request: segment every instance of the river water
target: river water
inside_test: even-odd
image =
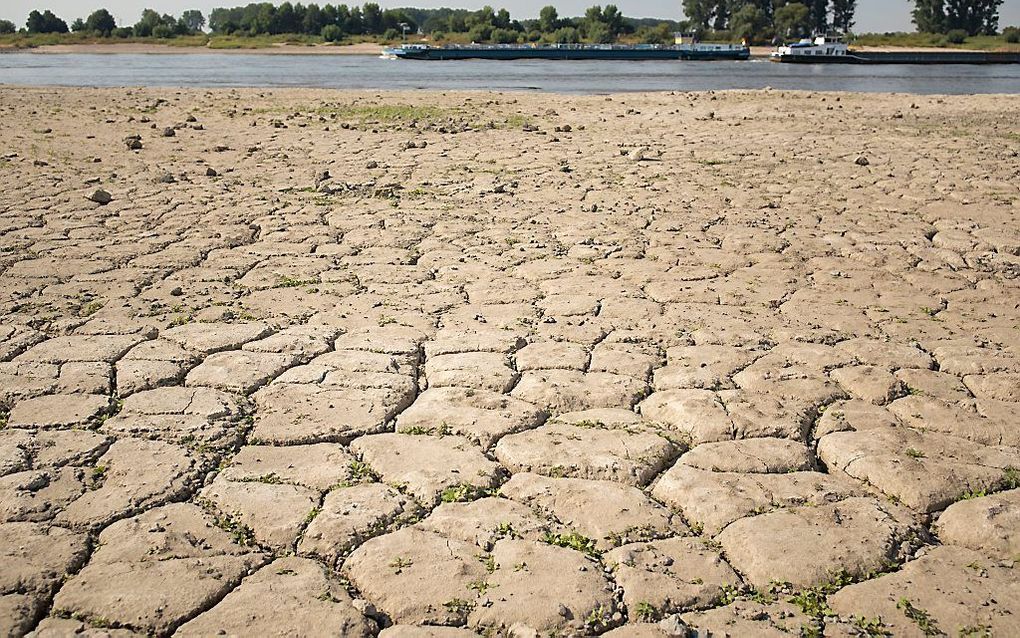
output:
[[[312,87],[342,89],[526,90],[582,94],[639,91],[753,89],[762,88],[930,94],[1020,93],[1020,65],[875,66],[775,64],[763,59],[737,62],[621,61],[419,61],[393,60],[370,56],[334,55],[198,54],[52,54],[0,53],[0,84],[84,86],[215,87]]]

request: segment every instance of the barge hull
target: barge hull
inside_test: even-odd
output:
[[[582,49],[516,49],[501,50],[485,49],[437,49],[406,50],[396,54],[400,59],[417,60],[466,60],[473,59],[496,60],[672,60],[699,61],[746,60],[750,57],[749,51],[731,51],[703,52],[662,49],[658,50]]]
[[[784,63],[807,64],[901,64],[927,65],[970,64],[976,65],[997,64],[1020,64],[1020,53],[1004,52],[873,52],[851,52],[845,55],[783,55],[777,60]]]

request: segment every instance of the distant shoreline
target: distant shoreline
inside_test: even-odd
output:
[[[280,43],[269,46],[248,48],[213,48],[202,46],[177,46],[152,43],[126,42],[122,43],[97,43],[42,45],[30,48],[0,47],[0,53],[61,54],[136,54],[155,55],[178,54],[248,54],[271,55],[347,55],[376,56],[381,55],[384,45],[373,43],[362,43],[342,45],[310,44],[292,44]],[[941,47],[858,46],[853,48],[866,52],[952,52],[960,49]],[[768,58],[774,48],[766,46],[751,46],[751,53],[753,58]]]
[[[280,55],[352,55],[375,56],[380,55],[384,47],[375,43],[361,43],[344,45],[308,44],[274,44],[270,46],[254,48],[213,48],[202,46],[179,46],[151,43],[126,42],[124,43],[98,43],[42,45],[28,48],[0,47],[0,53],[61,54],[149,54],[153,55],[170,54],[257,54]]]

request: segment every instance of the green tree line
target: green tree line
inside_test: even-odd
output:
[[[918,31],[928,33],[954,34],[958,33],[964,36],[985,35],[994,35],[998,32],[999,10],[1004,0],[915,0],[912,15]]]
[[[855,24],[856,0],[800,0],[795,2],[788,0],[683,0],[683,7],[691,30],[704,34],[708,32],[726,32],[731,37],[757,42],[806,36],[833,31],[844,33],[850,32]]]
[[[834,31],[848,33],[855,25],[856,0],[681,0],[687,20],[681,22],[624,17],[615,5],[593,5],[582,16],[561,18],[553,5],[542,8],[537,19],[514,19],[504,7],[497,10],[488,6],[476,11],[446,8],[430,9],[411,8],[383,9],[372,1],[359,6],[284,2],[278,5],[268,2],[213,9],[207,20],[200,10],[189,10],[176,17],[145,8],[139,21],[132,25],[118,25],[112,13],[102,8],[69,24],[49,10],[31,11],[22,31],[35,34],[78,32],[104,37],[146,37],[167,38],[204,33],[206,28],[216,35],[240,35],[244,36],[300,34],[336,41],[355,36],[379,36],[391,40],[399,38],[404,31],[425,33],[440,41],[450,34],[476,42],[612,42],[624,35],[634,42],[669,43],[676,31],[693,31],[704,37],[765,42]],[[967,36],[997,33],[1001,0],[899,0],[913,3],[913,20],[919,32],[945,34],[949,42],[962,42]],[[0,34],[16,33],[18,27],[8,20],[0,20]],[[1010,43],[1020,38],[1016,28],[1010,27],[1003,32]]]
[[[278,6],[271,3],[255,3],[244,6],[214,9],[209,15],[209,28],[215,34],[244,34],[251,35],[296,33],[321,36],[328,41],[339,40],[349,36],[374,35],[390,39],[400,37],[404,30],[429,34],[440,40],[447,34],[464,34],[472,41],[506,43],[541,40],[567,42],[589,41],[612,42],[621,35],[638,32],[650,40],[672,40],[672,31],[679,27],[679,23],[654,21],[654,25],[625,18],[615,5],[596,5],[589,8],[583,17],[560,19],[554,6],[542,8],[540,19],[515,20],[507,9],[486,6],[476,11],[446,8],[432,9],[407,8],[381,9],[377,3],[369,2],[361,6],[302,4],[284,2]]]
[[[168,38],[199,33],[205,26],[205,18],[199,10],[184,11],[179,18],[168,14],[162,14],[150,9],[143,10],[140,21],[131,26],[118,26],[114,17],[106,8],[94,11],[86,18],[77,18],[69,26],[66,21],[47,10],[42,11],[34,10],[30,13],[26,21],[24,32],[31,34],[67,33],[71,32],[86,33],[102,37],[145,37]],[[8,34],[17,32],[16,25],[7,20],[0,20],[0,34]]]
[[[545,6],[537,19],[515,20],[505,8],[495,9],[488,5],[477,11],[445,8],[433,9],[406,8],[382,9],[377,3],[368,2],[360,6],[343,4],[292,3],[288,1],[278,5],[268,2],[213,9],[207,18],[198,10],[186,11],[178,17],[145,9],[140,20],[133,25],[118,25],[113,15],[106,9],[99,9],[85,18],[78,18],[70,24],[50,11],[31,11],[23,31],[33,34],[79,32],[104,37],[146,37],[167,38],[204,32],[206,26],[212,34],[250,36],[296,34],[321,37],[328,41],[338,41],[354,36],[379,36],[390,40],[400,38],[404,31],[415,33],[420,31],[440,40],[448,34],[457,34],[472,41],[508,43],[530,41],[563,42],[612,42],[621,36],[633,34],[635,38],[646,42],[669,43],[682,24],[674,21],[625,18],[614,4],[591,6],[581,17],[561,18],[554,6]],[[17,27],[8,21],[0,21],[0,33],[14,33]]]
[[[714,32],[755,41],[801,37],[829,32],[850,33],[855,25],[856,0],[683,0],[683,7],[690,28],[701,33]],[[913,3],[913,21],[920,33],[955,34],[948,40],[961,42],[967,36],[996,34],[998,30],[999,9],[1004,0],[898,0]],[[1007,39],[1015,38],[1016,29],[1010,28],[1003,32]]]

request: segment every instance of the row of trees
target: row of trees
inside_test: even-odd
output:
[[[759,42],[777,38],[787,38],[793,36],[803,36],[830,31],[849,32],[855,23],[856,0],[800,0],[795,2],[790,0],[683,0],[683,7],[691,29],[700,32],[728,32],[731,36]]]
[[[346,35],[382,35],[388,31],[397,32],[404,23],[409,30],[416,30],[417,26],[411,16],[399,9],[382,10],[377,3],[368,2],[361,7],[348,7],[345,3],[337,6],[329,4],[322,6],[315,4],[304,5],[285,2],[278,6],[265,2],[239,7],[214,9],[209,15],[209,27],[212,32],[218,34],[274,35],[279,34],[291,34],[322,35],[328,40],[338,40]]]
[[[506,9],[495,10],[488,6],[480,10],[403,8],[382,10],[374,1],[361,6],[304,4],[259,2],[231,8],[215,8],[209,16],[208,27],[213,33],[251,35],[303,34],[338,41],[349,36],[380,35],[388,39],[398,38],[403,30],[428,33],[441,40],[448,33],[466,34],[471,41],[517,42],[541,40],[559,42],[612,42],[622,35],[637,33],[638,39],[648,42],[670,42],[674,31],[682,29],[760,42],[834,31],[848,33],[855,23],[856,0],[681,0],[687,20],[682,23],[626,19],[615,5],[592,6],[580,18],[561,18],[553,5],[542,8],[536,20],[514,20]],[[199,33],[206,27],[206,19],[199,10],[185,11],[179,18],[145,8],[139,21],[131,26],[118,27],[111,12],[101,8],[84,19],[80,18],[69,24],[49,10],[30,12],[25,26],[28,33],[50,33],[85,32],[103,36],[164,38]],[[997,33],[1001,0],[911,0],[914,6],[912,19],[920,32],[968,35]],[[12,22],[0,19],[0,34],[17,30]]]
[[[913,21],[919,31],[929,33],[941,33],[964,32],[968,35],[993,35],[997,33],[999,20],[999,9],[1004,0],[914,0]]]
[[[165,38],[197,33],[207,26],[212,33],[220,35],[261,35],[302,34],[322,37],[329,41],[338,41],[350,36],[373,35],[395,40],[403,31],[428,33],[438,40],[450,33],[465,34],[471,41],[504,43],[542,40],[560,42],[612,42],[622,35],[637,32],[646,42],[672,42],[672,33],[680,28],[680,23],[626,19],[615,5],[592,6],[580,18],[561,18],[554,6],[544,6],[538,19],[516,21],[505,8],[497,10],[487,6],[477,11],[458,9],[383,9],[372,1],[361,6],[304,4],[287,2],[279,5],[263,2],[228,8],[216,8],[209,14],[208,25],[200,10],[185,11],[179,18],[145,8],[140,20],[132,26],[118,26],[113,15],[105,9],[97,10],[84,19],[79,18],[70,25],[49,10],[31,12],[25,26],[28,33],[51,33],[84,32],[106,37],[152,37]],[[0,21],[0,33],[13,33],[16,26],[8,21]]]
[[[186,11],[178,18],[168,14],[162,14],[150,9],[144,9],[140,20],[134,25],[129,27],[118,27],[114,17],[107,9],[98,9],[84,19],[78,18],[70,25],[49,10],[41,12],[35,10],[30,13],[26,22],[26,32],[33,34],[83,32],[105,37],[150,37],[165,38],[198,33],[205,27],[205,18],[199,10]],[[0,33],[12,33],[16,31],[14,23],[0,20]]]
[[[466,34],[473,41],[513,42],[542,39],[570,42],[580,41],[611,42],[621,35],[636,30],[635,23],[626,20],[615,5],[590,7],[582,18],[561,19],[553,6],[544,7],[538,20],[515,20],[505,8],[497,10],[487,6],[477,11],[444,8],[432,10],[407,8],[382,10],[377,3],[369,2],[362,6],[302,4],[283,3],[278,6],[265,2],[238,7],[213,9],[209,17],[209,29],[216,34],[275,34],[294,33],[323,36],[328,41],[354,35],[381,35],[390,38],[399,36],[405,28],[411,32],[420,31],[441,37],[448,33]]]

